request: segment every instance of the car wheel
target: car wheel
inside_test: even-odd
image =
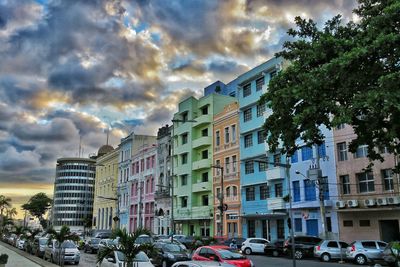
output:
[[[74,262],[75,265],[78,265],[79,263],[79,261]]]
[[[296,250],[295,253],[295,255],[294,255],[297,260],[299,260],[303,258],[304,256],[303,251],[299,250]]]
[[[367,260],[365,256],[360,254],[356,256],[355,259],[356,264],[361,265],[362,265],[366,264]]]
[[[279,252],[275,250],[272,252],[272,256],[277,257],[279,256]]]
[[[244,252],[246,255],[250,255],[252,252],[253,251],[249,248],[245,248]]]
[[[167,267],[168,265],[166,261],[164,259],[162,262],[162,267]]]
[[[329,254],[327,253],[323,253],[321,256],[321,261],[325,262],[329,262],[331,258]]]

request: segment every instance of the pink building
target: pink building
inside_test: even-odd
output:
[[[347,241],[351,241],[361,239],[372,239],[388,241],[400,239],[399,232],[400,208],[399,185],[399,176],[392,171],[395,165],[396,160],[394,155],[381,151],[384,158],[384,162],[375,161],[373,167],[369,170],[364,169],[370,164],[367,155],[367,146],[360,146],[354,154],[348,151],[349,143],[356,137],[351,126],[345,125],[340,125],[334,132],[334,139],[336,156],[338,189],[339,195],[336,204],[339,219],[340,239]]]
[[[139,228],[145,228],[153,232],[154,232],[154,222],[155,208],[154,195],[156,184],[156,159],[157,149],[155,136],[151,143],[145,144],[138,149],[132,156],[131,171],[131,175],[129,178],[128,185],[130,198],[129,209],[129,231],[132,232]]]

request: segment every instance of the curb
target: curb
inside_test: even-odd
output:
[[[21,256],[26,258],[35,263],[43,267],[57,267],[58,265],[53,264],[33,255],[27,253],[4,242],[1,242],[1,245],[13,251]]]

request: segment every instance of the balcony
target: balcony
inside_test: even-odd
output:
[[[198,206],[196,207],[192,207],[192,218],[211,218],[213,217],[212,213],[213,214],[212,208],[211,208],[208,206]]]
[[[228,203],[231,202],[235,202],[239,201],[239,196],[232,196],[228,197],[224,197],[224,202]]]
[[[211,191],[211,183],[209,182],[198,182],[200,183],[196,183],[192,185],[192,192],[202,192]]]
[[[191,212],[189,208],[184,208],[178,207],[175,216],[177,218],[186,218],[190,217]]]
[[[271,181],[275,180],[284,179],[286,175],[285,174],[286,171],[285,168],[281,167],[269,167],[266,171],[267,181]]]
[[[194,148],[200,148],[206,146],[208,146],[212,144],[212,137],[210,136],[205,136],[198,138],[194,140],[193,139],[192,146]]]
[[[174,149],[174,154],[177,155],[184,153],[188,153],[190,150],[191,149],[189,145],[188,144],[184,144],[184,145],[175,146]]]
[[[170,196],[170,194],[169,189],[162,189],[164,190],[159,190],[155,192],[154,197],[156,199],[169,198]]]
[[[271,198],[267,199],[267,206],[268,210],[281,210],[286,208],[286,203],[283,199],[282,197],[278,197],[274,198]]]
[[[206,169],[211,167],[211,159],[201,159],[203,160],[194,161],[192,164],[192,168],[193,170],[197,170]]]
[[[204,125],[207,124],[211,123],[213,119],[211,114],[205,114],[207,115],[202,115],[198,117],[195,118],[196,122],[194,123],[193,124],[193,128],[199,127]]]

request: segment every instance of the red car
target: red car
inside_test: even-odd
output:
[[[244,256],[240,254],[229,251],[229,247],[227,246],[217,245],[219,246],[203,246],[198,248],[194,253],[191,260],[204,261],[216,261],[231,264],[238,267],[255,267],[252,261],[248,259]]]

